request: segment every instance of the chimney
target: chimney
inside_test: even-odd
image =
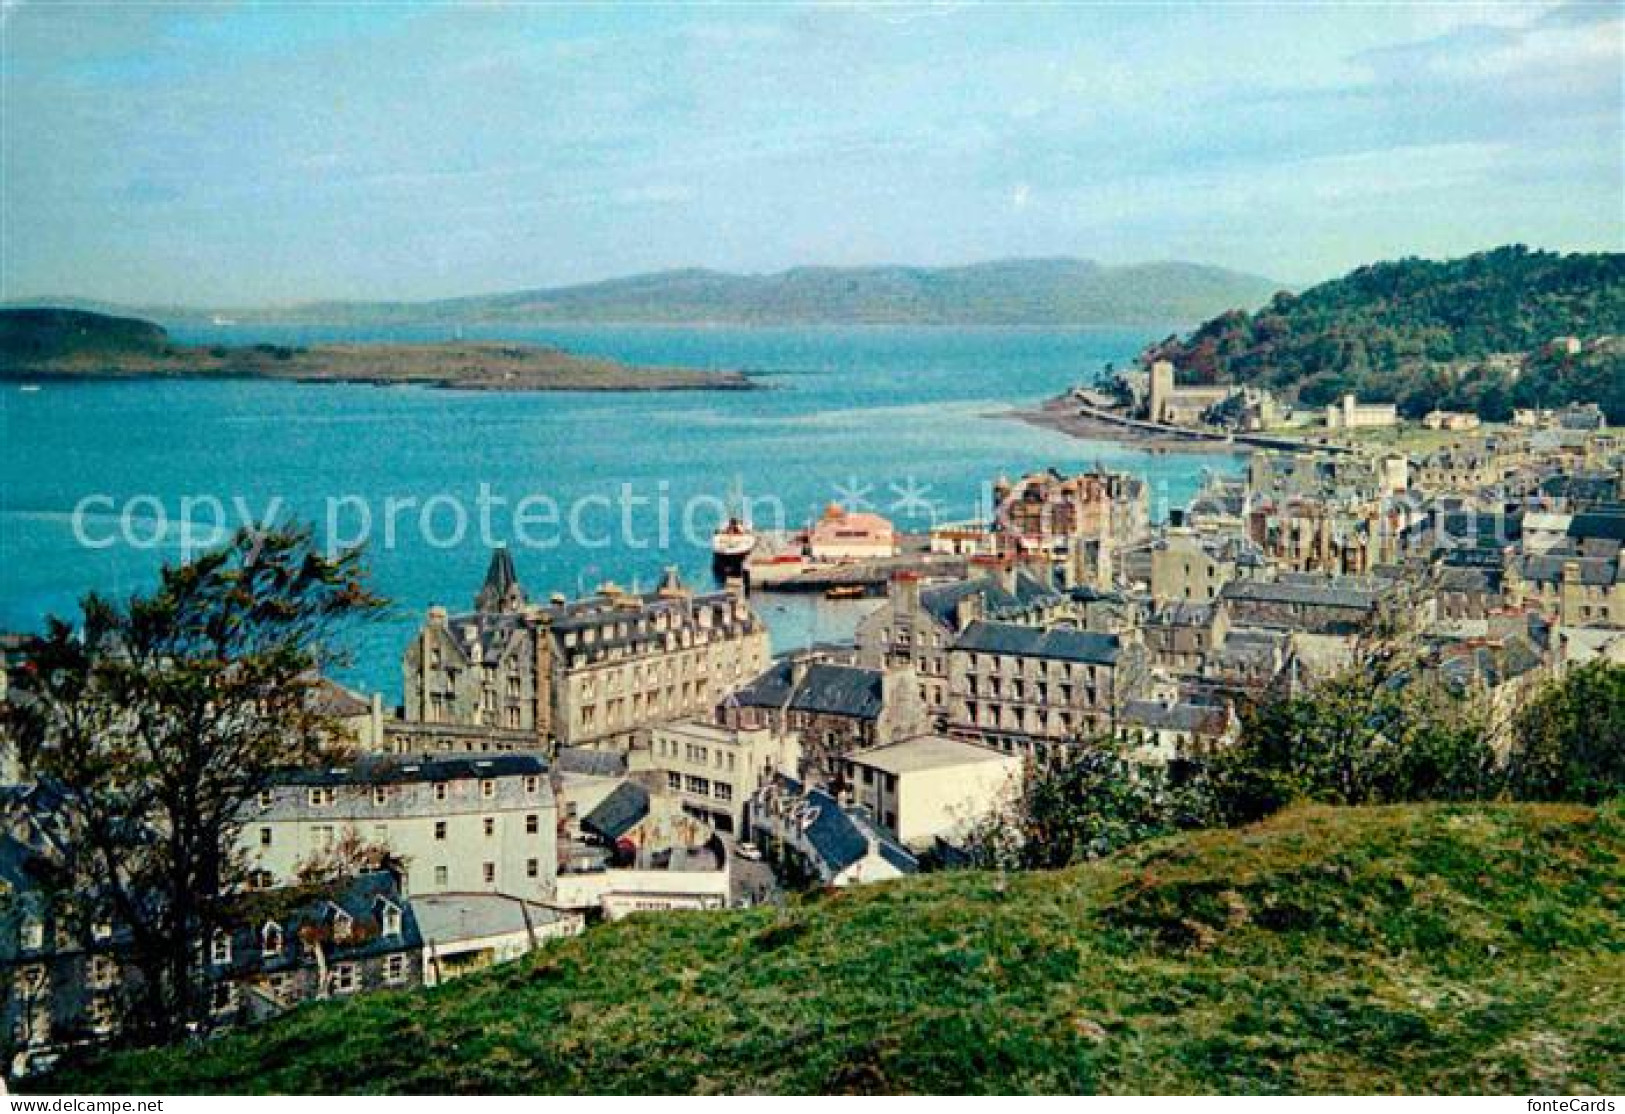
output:
[[[446,607],[435,605],[428,609],[428,625],[443,628],[449,628],[449,617]]]
[[[921,586],[919,574],[907,570],[894,575],[889,586],[890,601],[895,611],[900,614],[914,614],[919,611]]]

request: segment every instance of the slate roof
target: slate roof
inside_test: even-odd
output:
[[[1581,558],[1558,555],[1530,555],[1523,558],[1520,565],[1520,572],[1525,580],[1552,583],[1561,581],[1565,563],[1572,560],[1577,564],[1581,584],[1593,586],[1608,586],[1614,584],[1619,573],[1618,562],[1603,558]]]
[[[1579,539],[1605,539],[1615,541],[1625,541],[1625,515],[1590,512],[1574,515],[1568,527],[1567,537]]]
[[[981,596],[982,614],[990,618],[1018,613],[1064,598],[1025,572],[1018,572],[1014,579],[1015,592],[1007,591],[994,576],[980,576],[948,584],[923,588],[920,594],[921,606],[941,624],[950,628],[955,625],[954,615],[960,602],[974,596]]]
[[[301,932],[315,930],[331,945],[334,962],[402,951],[420,951],[424,943],[412,905],[400,892],[396,877],[387,871],[371,871],[327,883],[249,892],[236,897],[226,913],[233,950],[230,963],[213,969],[234,974],[295,968],[303,964]],[[282,948],[272,956],[264,955],[263,927],[273,920],[282,930]],[[399,935],[382,935],[382,919],[386,903],[399,911],[402,920]],[[351,939],[340,942],[331,931],[341,911],[352,919]]]
[[[635,782],[625,781],[612,790],[596,807],[581,820],[582,829],[608,842],[615,842],[650,814],[650,798],[647,789]]]
[[[1184,702],[1167,703],[1153,700],[1131,700],[1124,705],[1122,721],[1127,725],[1162,730],[1172,730],[1202,735],[1222,735],[1229,726],[1229,718],[1225,708],[1219,706]]]
[[[955,642],[955,649],[992,654],[1114,665],[1118,659],[1123,645],[1117,635],[1061,628],[1047,630],[1013,623],[978,621],[970,624]]]
[[[821,863],[832,877],[867,856],[872,841],[883,859],[903,873],[915,873],[918,869],[917,859],[881,829],[864,812],[844,810],[838,800],[822,789],[804,787],[793,779],[782,777],[778,779],[780,791],[801,797],[812,819],[800,832],[801,842]]]
[[[363,755],[342,766],[287,770],[279,772],[274,779],[275,784],[312,786],[335,785],[372,785],[493,778],[524,775],[544,775],[548,769],[546,761],[534,755],[492,753],[475,756],[441,757],[437,756]]]
[[[808,666],[800,684],[796,686],[789,704],[789,710],[873,720],[878,718],[883,706],[883,675],[881,670],[825,663],[814,663]]]
[[[1378,601],[1378,593],[1372,590],[1326,583],[1317,584],[1283,580],[1272,582],[1240,580],[1227,583],[1221,590],[1221,599],[1252,602],[1293,604],[1365,610],[1375,607]]]
[[[555,756],[554,767],[559,773],[603,777],[624,777],[627,772],[626,755],[617,752],[600,750],[584,747],[559,747]]]

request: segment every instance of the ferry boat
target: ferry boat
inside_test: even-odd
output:
[[[737,515],[728,517],[727,522],[712,535],[713,573],[721,579],[744,575],[746,560],[756,546],[756,536],[747,522]]]

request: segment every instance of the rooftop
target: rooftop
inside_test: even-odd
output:
[[[939,735],[923,735],[914,738],[853,753],[849,757],[852,762],[894,774],[903,774],[934,769],[948,769],[983,763],[1012,761],[1011,755],[961,740]]]

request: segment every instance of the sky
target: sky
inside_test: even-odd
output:
[[[0,1],[0,298],[74,295],[140,304],[251,305],[331,298],[414,299],[550,286],[681,266],[763,273],[808,264],[951,264],[1014,256],[1080,256],[1111,263],[1180,259],[1222,265],[1304,285],[1382,257],[1456,255],[1512,241],[1561,250],[1625,250],[1625,4],[1265,3],[930,6],[419,5],[399,3],[131,4]]]

